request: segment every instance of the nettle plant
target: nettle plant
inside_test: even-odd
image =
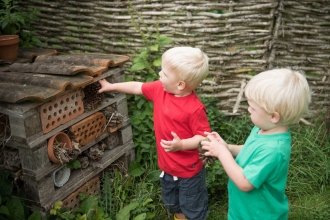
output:
[[[20,39],[20,47],[28,47],[41,46],[42,44],[40,40],[35,36],[35,31],[31,28],[32,23],[36,21],[38,17],[37,16],[39,12],[37,9],[32,8],[28,8],[28,12],[22,11],[19,7],[18,1],[10,0],[0,0],[0,35],[18,35]]]
[[[145,81],[150,82],[158,79],[158,73],[161,68],[161,57],[166,47],[172,43],[172,40],[166,36],[159,33],[158,28],[158,24],[156,21],[156,33],[152,33],[142,18],[130,2],[129,3],[129,13],[131,17],[131,23],[139,33],[143,41],[143,45],[141,48],[134,50],[129,45],[129,43],[124,41],[127,49],[132,55],[132,65],[130,69],[131,75],[127,76],[126,81]],[[128,108],[133,129],[134,143],[137,149],[136,160],[142,164],[150,164],[149,169],[157,169],[157,157],[155,144],[154,129],[152,115],[153,104],[149,102],[142,96],[128,96],[128,101],[129,103]]]

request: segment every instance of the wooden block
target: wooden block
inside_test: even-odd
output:
[[[123,156],[121,156],[118,160],[122,162],[124,164],[124,168],[127,170],[129,169],[130,163],[130,162],[135,160],[135,148],[131,148],[133,149],[128,149]]]
[[[9,170],[16,171],[20,169],[21,165],[20,158],[18,150],[13,148],[7,147],[3,149],[3,160],[4,168]]]
[[[121,72],[118,72],[114,74],[107,78],[107,81],[111,83],[114,83],[125,82],[125,76],[123,71],[119,71]]]
[[[50,167],[51,166],[47,150],[47,142],[45,141],[36,146],[35,148],[31,149],[23,148],[19,148],[19,153],[21,160],[23,174],[25,173],[31,175],[35,174],[39,171],[38,170],[42,169],[46,167]]]
[[[106,149],[110,149],[110,150],[116,147],[120,144],[120,140],[119,133],[117,130],[116,132],[110,133],[108,137],[106,139],[106,143],[105,143],[107,147],[106,148]]]
[[[120,143],[123,144],[127,143],[128,141],[132,140],[133,136],[132,131],[132,129],[130,125],[123,127],[118,130],[120,135],[119,134],[120,139]]]
[[[15,114],[9,115],[9,121],[12,138],[23,144],[27,143],[26,142],[26,139],[36,134],[41,131],[41,124],[40,120],[38,107],[34,107],[36,108],[31,109],[24,115],[18,112],[17,112],[16,116]]]
[[[23,175],[22,179],[24,180],[24,185],[27,197],[28,200],[33,203],[40,204],[44,203],[46,201],[54,195],[55,189],[54,183],[50,174],[39,181],[32,180],[27,177]]]
[[[128,114],[127,101],[126,97],[122,99],[117,101],[116,104],[116,105],[115,109],[126,118],[128,117]]]

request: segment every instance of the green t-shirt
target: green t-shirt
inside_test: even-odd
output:
[[[260,128],[254,127],[251,132],[243,147],[237,156],[236,161],[239,166],[243,168],[243,174],[246,178],[255,188],[248,192],[243,192],[237,188],[235,184],[229,179],[228,188],[229,202],[228,220],[280,220],[288,219],[288,215],[289,209],[287,196],[285,194],[285,190],[288,172],[291,148],[291,136],[290,132],[274,134],[258,134]]]

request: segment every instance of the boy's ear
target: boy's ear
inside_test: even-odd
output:
[[[185,89],[186,85],[187,84],[183,81],[179,81],[179,83],[177,87],[179,91],[180,90],[181,91]]]
[[[280,114],[279,113],[275,111],[272,115],[271,118],[271,122],[274,123],[274,124],[279,122],[281,117],[280,118]]]

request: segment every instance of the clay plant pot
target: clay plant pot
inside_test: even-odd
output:
[[[48,155],[50,159],[53,163],[60,164],[61,164],[61,161],[57,158],[56,157],[54,153],[54,143],[59,143],[57,142],[65,143],[65,148],[67,148],[70,152],[72,148],[72,144],[71,140],[67,134],[62,132],[59,132],[51,137],[48,141],[48,148],[47,146],[48,151]]]
[[[18,54],[19,36],[17,35],[0,35],[0,58],[1,60],[10,61],[15,61],[17,58]]]

